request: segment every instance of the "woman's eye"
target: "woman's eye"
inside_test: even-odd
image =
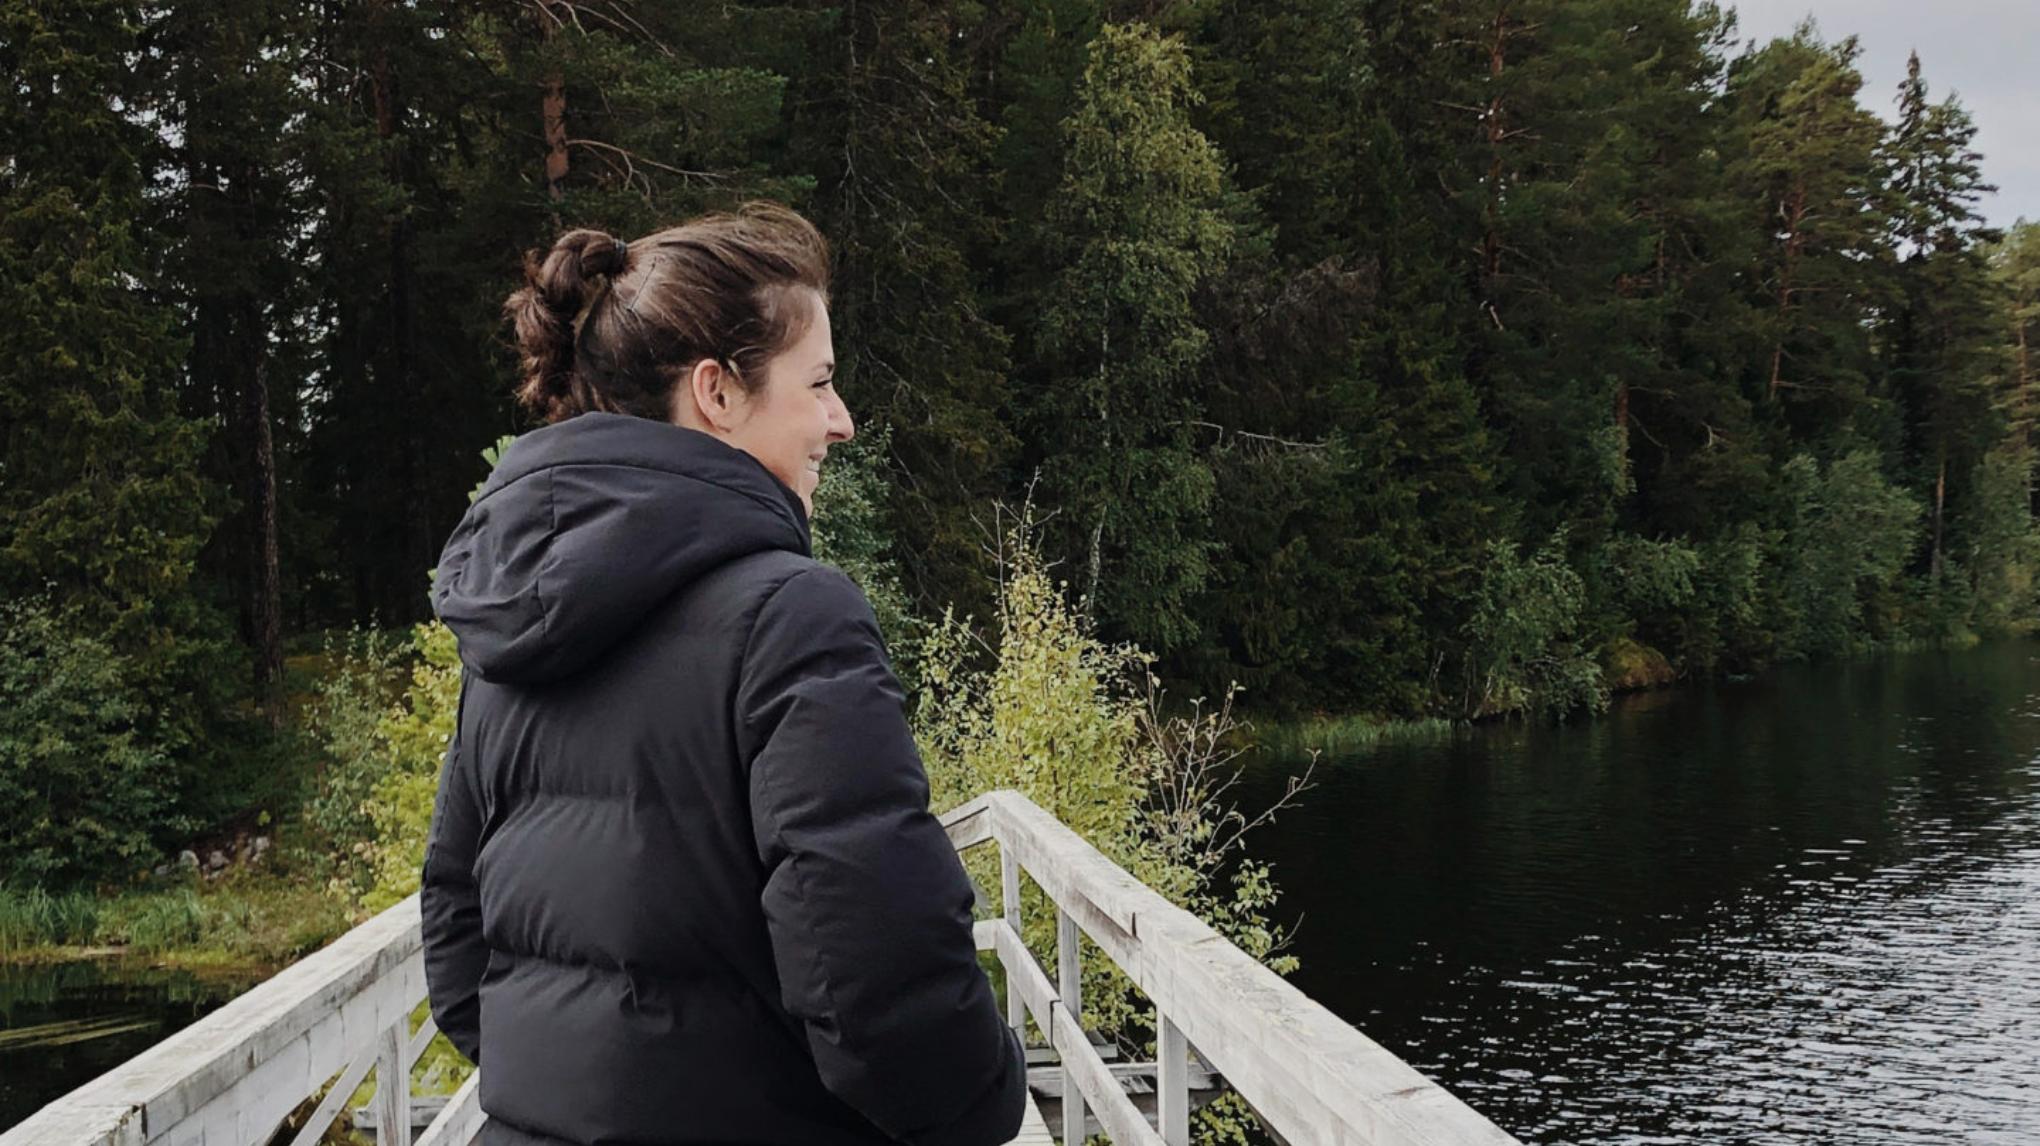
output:
[[[825,378],[813,384],[817,389],[824,388],[833,384],[833,378]]]

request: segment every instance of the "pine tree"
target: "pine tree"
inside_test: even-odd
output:
[[[1726,98],[1732,126],[1725,136],[1733,185],[1748,207],[1750,224],[1761,239],[1750,273],[1750,304],[1760,312],[1758,354],[1748,373],[1751,396],[1793,443],[1812,443],[1836,433],[1875,434],[1874,428],[1857,425],[1877,389],[1866,325],[1885,293],[1880,270],[1892,261],[1882,216],[1877,155],[1883,125],[1856,101],[1862,83],[1854,62],[1860,50],[1852,37],[1830,46],[1821,42],[1811,23],[1735,61],[1729,73]]]
[[[1954,98],[1930,104],[1917,53],[1912,54],[1897,98],[1899,115],[1883,151],[1889,174],[1891,241],[1905,251],[1896,271],[1901,298],[1890,314],[1885,338],[1892,390],[1903,406],[1908,460],[1926,489],[1930,577],[1941,577],[1946,546],[1948,490],[1951,474],[1960,482],[1979,463],[1999,433],[1990,380],[1999,339],[1999,317],[1983,246],[1999,236],[1983,226],[1974,208],[1982,195],[1996,189],[1983,182],[1977,153],[1971,148],[1977,128]]]

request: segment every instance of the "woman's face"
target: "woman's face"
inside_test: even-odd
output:
[[[850,440],[855,432],[852,418],[833,385],[834,357],[829,315],[819,296],[812,300],[814,316],[802,338],[767,362],[765,383],[755,393],[740,397],[726,413],[714,419],[718,435],[729,444],[748,452],[798,495],[810,514],[823,458],[831,444]]]

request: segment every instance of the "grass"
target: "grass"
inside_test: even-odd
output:
[[[1249,735],[1259,749],[1279,755],[1301,755],[1314,751],[1336,756],[1392,743],[1425,742],[1449,737],[1463,722],[1434,718],[1405,720],[1369,715],[1352,715],[1339,717],[1311,717],[1298,720],[1254,720]]]
[[[278,876],[248,874],[204,886],[197,884],[127,891],[104,897],[84,892],[51,893],[41,888],[18,889],[0,886],[0,959],[37,960],[73,957],[85,948],[113,948],[189,965],[238,964],[280,966],[324,945],[347,929],[351,922],[345,906],[321,889]]]

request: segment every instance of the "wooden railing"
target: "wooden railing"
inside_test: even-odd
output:
[[[1514,1142],[1504,1132],[1104,857],[1064,825],[1016,792],[987,793],[941,818],[959,851],[993,841],[1001,850],[1003,915],[975,925],[979,948],[995,952],[1007,979],[1007,1019],[1019,1030],[1029,1014],[1058,1056],[1064,1142],[1081,1141],[1088,1114],[1116,1144],[1187,1143],[1192,1051],[1246,1100],[1269,1128],[1288,1143],[1362,1143],[1383,1146],[1494,1146]],[[414,1029],[408,1017],[426,995],[415,895],[1,1135],[0,1146],[261,1146],[277,1138],[285,1118],[323,1090],[324,1096],[291,1138],[291,1146],[314,1146],[372,1071],[377,1080],[372,1106],[378,1146],[412,1146],[411,1068],[437,1031],[429,1017]],[[1122,1085],[1131,1065],[1108,1066],[1082,1027],[1077,950],[1080,931],[1117,964],[1157,1008],[1156,1122],[1138,1109]],[[1053,984],[1021,940],[1019,880],[1023,871],[1047,893],[1057,909],[1057,976]],[[415,1146],[471,1146],[482,1124],[476,1076],[470,1077],[418,1137]]]
[[[976,924],[980,947],[996,950],[1008,981],[1007,1018],[1018,1028],[1022,1006],[1061,1057],[1063,1142],[1080,1141],[1086,1106],[1116,1144],[1183,1146],[1187,1141],[1190,1049],[1249,1104],[1267,1127],[1289,1143],[1364,1143],[1373,1146],[1495,1146],[1515,1141],[1505,1132],[1247,955],[1191,914],[1167,902],[1023,795],[994,790],[946,814],[942,822],[959,851],[994,841],[1000,848],[1003,917]],[[1081,930],[1156,1007],[1158,1125],[1150,1125],[1123,1090],[1082,1029],[1077,936]],[[1024,871],[1055,903],[1057,982],[1053,986],[1021,940],[1019,880]]]
[[[429,1017],[414,1031],[408,1016],[426,996],[416,896],[398,904],[122,1065],[78,1088],[0,1136],[0,1146],[234,1146],[266,1143],[276,1137],[286,1117],[332,1081],[323,1100],[292,1139],[292,1146],[313,1146],[372,1070],[377,1079],[374,1103],[378,1146],[405,1146],[411,1141],[410,1070],[437,1030]],[[461,1102],[450,1102],[416,1146],[466,1144],[473,1136]]]

